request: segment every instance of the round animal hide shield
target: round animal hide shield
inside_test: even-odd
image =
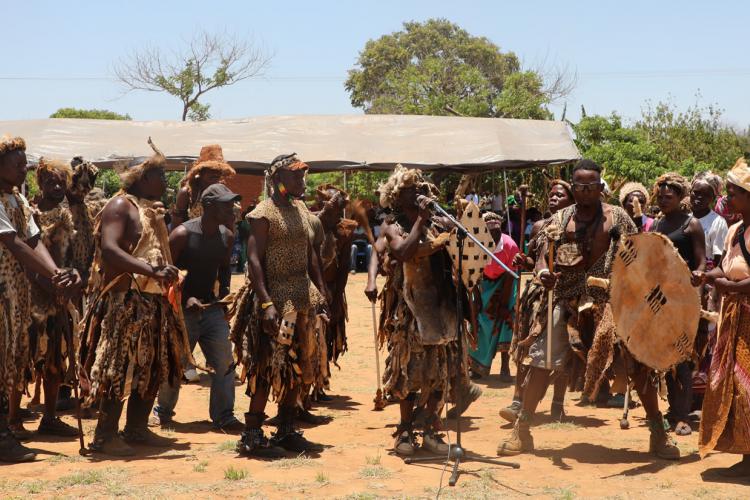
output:
[[[658,370],[667,370],[676,364],[689,358],[692,354],[700,316],[701,304],[697,290],[690,283],[691,275],[690,270],[668,238],[659,233],[643,233],[623,237],[612,267],[610,290],[611,305],[618,336],[637,360],[649,367]]]
[[[481,281],[483,269],[490,257],[480,249],[468,236],[464,241],[462,271],[462,280],[467,289],[471,290]],[[494,251],[495,244],[477,205],[470,201],[465,208],[459,222],[478,240],[491,251]],[[457,269],[458,261],[458,249],[457,236],[454,229],[448,244],[447,248],[452,260],[454,269]]]

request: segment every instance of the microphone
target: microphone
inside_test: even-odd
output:
[[[429,200],[428,208],[430,209],[434,209],[435,200],[431,198],[424,195],[418,195],[416,199],[416,206],[420,206],[424,200]]]

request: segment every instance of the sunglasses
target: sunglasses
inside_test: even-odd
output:
[[[596,182],[592,183],[573,183],[572,186],[573,191],[578,192],[584,192],[595,191],[601,188],[602,184],[601,182]]]

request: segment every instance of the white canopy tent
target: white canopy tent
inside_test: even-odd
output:
[[[308,116],[272,116],[199,122],[153,121],[124,121],[57,119],[0,121],[0,133],[24,137],[27,143],[27,153],[32,161],[42,156],[68,159],[78,155],[105,167],[119,161],[135,162],[152,153],[146,142],[149,136],[169,159],[171,168],[180,170],[194,161],[203,145],[217,143],[223,147],[225,157],[239,173],[259,174],[277,154],[295,152],[310,165],[312,172],[340,170],[391,170],[397,163],[426,170],[447,170],[461,172],[478,172],[524,168],[569,162],[581,157],[564,122],[553,121],[401,115],[312,115]]]

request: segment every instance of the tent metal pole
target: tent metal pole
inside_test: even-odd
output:
[[[504,202],[506,215],[508,222],[508,227],[510,231],[510,220],[509,215],[508,196],[507,169],[503,169],[504,187]]]
[[[508,170],[504,168],[503,171],[503,202],[505,205],[505,219],[507,222],[508,234],[513,235],[512,227],[512,223],[510,219],[510,210],[508,207]]]

